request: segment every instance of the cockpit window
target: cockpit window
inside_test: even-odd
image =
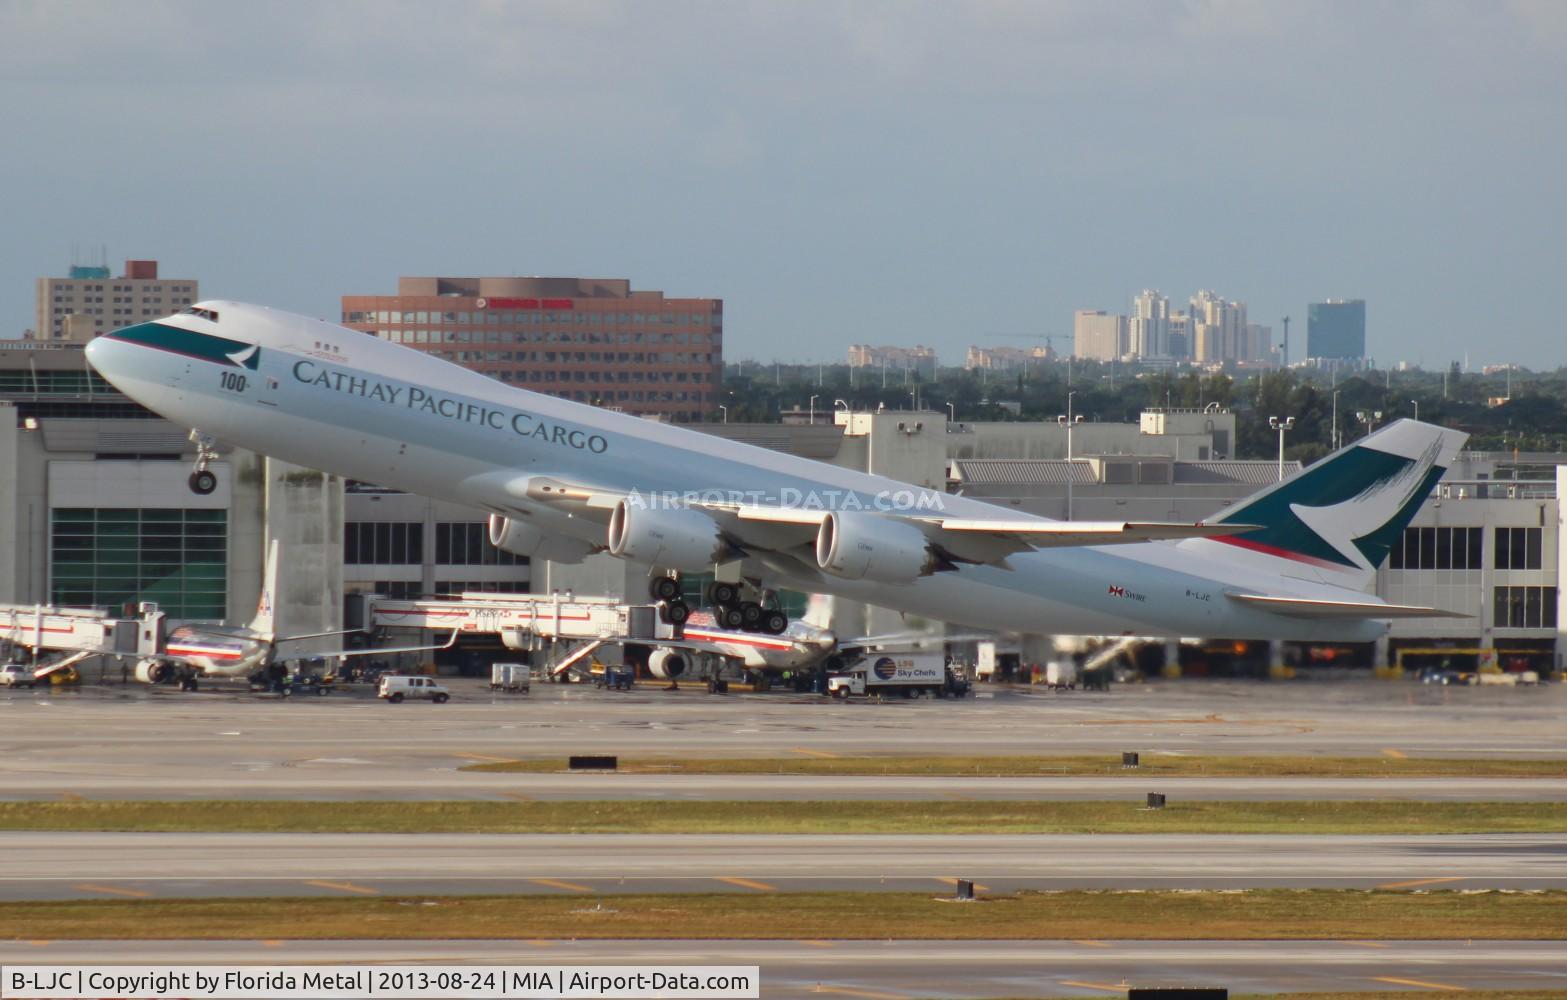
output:
[[[192,306],[182,310],[182,314],[188,314],[203,318],[215,323],[219,321],[219,315],[217,311],[205,308]]]

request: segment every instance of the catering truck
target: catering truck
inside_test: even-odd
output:
[[[827,692],[835,698],[846,698],[851,696],[960,697],[968,693],[968,682],[948,668],[940,652],[891,652],[871,654],[849,669],[828,676]]]

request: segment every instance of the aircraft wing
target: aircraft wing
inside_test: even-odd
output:
[[[1029,518],[974,518],[946,517],[934,514],[886,512],[876,515],[918,526],[936,548],[962,562],[1001,563],[1008,554],[1036,548],[1107,545],[1228,536],[1258,529],[1256,525],[1233,523],[1105,521],[1053,521]],[[828,510],[765,505],[704,498],[699,495],[686,501],[685,506],[708,513],[736,535],[744,548],[782,550],[811,542],[824,519],[828,518]],[[620,501],[629,497],[625,492],[588,484],[570,483],[545,476],[528,476],[507,485],[507,492],[577,511],[586,517],[606,517]]]
[[[1470,618],[1468,614],[1429,607],[1389,604],[1372,601],[1341,601],[1230,592],[1226,595],[1230,600],[1289,617],[1312,619],[1341,619],[1345,618],[1390,619],[1442,617],[1449,618]]]

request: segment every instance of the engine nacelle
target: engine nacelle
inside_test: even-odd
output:
[[[661,647],[650,654],[648,661],[648,671],[653,677],[663,680],[675,680],[684,674],[688,665],[685,653],[666,647]]]
[[[134,673],[136,680],[141,683],[154,684],[164,683],[173,677],[175,670],[173,665],[166,661],[157,659],[142,659],[137,662]]]
[[[491,544],[510,553],[562,563],[579,563],[594,551],[595,547],[590,543],[566,536],[545,532],[535,525],[527,522],[492,514],[488,523],[488,536]]]
[[[923,532],[913,525],[866,513],[848,512],[831,512],[821,521],[816,542],[816,556],[819,568],[824,572],[846,579],[865,579],[885,583],[907,583],[934,570],[935,557]]]
[[[621,500],[614,509],[608,531],[608,550],[616,557],[649,564],[658,568],[703,572],[724,559],[729,547],[724,541],[718,524],[705,514],[688,508],[676,507],[655,509]]]

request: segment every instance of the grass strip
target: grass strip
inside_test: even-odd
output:
[[[874,756],[698,759],[648,758],[620,759],[618,771],[629,774],[729,774],[843,776],[1118,777],[1128,778],[1157,777],[1567,777],[1567,760],[1465,759],[1411,757],[1203,756],[1143,754],[1140,768],[1122,769],[1118,754],[1065,756]],[[474,763],[459,770],[486,773],[552,773],[567,770],[563,758]]]
[[[1376,834],[1541,833],[1567,832],[1567,802],[1278,801],[1176,801],[1161,810],[1147,810],[1139,802],[984,801],[460,801],[390,802],[138,801],[0,802],[0,830],[187,832],[422,833],[971,834],[1089,833]]]
[[[0,937],[36,939],[431,939],[762,939],[1039,940],[1345,940],[1567,940],[1567,891],[1422,893],[1343,890],[1254,890],[1242,892],[1104,891],[1027,892],[960,903],[933,894],[836,892],[745,894],[572,895],[126,900],[0,903]]]

